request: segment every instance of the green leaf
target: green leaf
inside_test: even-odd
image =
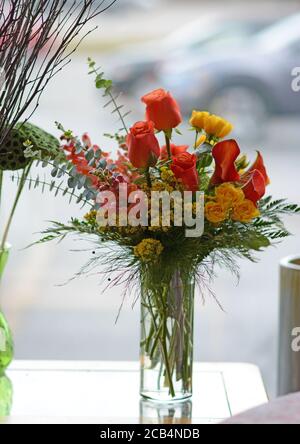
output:
[[[256,251],[260,251],[262,248],[266,248],[270,246],[271,244],[269,239],[265,236],[258,233],[253,232],[249,237],[249,238],[245,240],[245,244],[246,244],[248,248]]]

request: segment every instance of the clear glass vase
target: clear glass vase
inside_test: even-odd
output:
[[[140,345],[141,373],[141,396],[145,398],[160,402],[166,402],[182,400],[192,396],[193,346],[194,302],[195,281],[179,270],[172,274],[169,279],[160,279],[160,274],[158,269],[156,273],[151,273],[142,276],[141,301],[141,341]]]
[[[140,402],[140,424],[166,424],[173,425],[192,424],[192,410],[193,406],[191,400],[186,400],[175,402],[166,402],[160,403],[142,399]]]
[[[12,384],[10,380],[4,373],[0,373],[0,422],[1,424],[1,419],[6,417],[10,415],[12,407],[13,399],[13,388]]]
[[[4,371],[8,367],[12,360],[14,355],[14,350],[13,339],[12,334],[7,321],[2,311],[0,305],[0,373]],[[4,250],[0,250],[0,282],[8,259],[10,248],[9,244],[5,246]]]

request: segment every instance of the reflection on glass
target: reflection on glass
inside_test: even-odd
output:
[[[11,382],[9,378],[3,373],[1,374],[0,375],[0,419],[9,416],[11,411],[13,400],[13,387]]]
[[[163,403],[158,403],[150,401],[142,400],[140,402],[140,424],[192,424],[192,401],[188,400],[183,402]]]

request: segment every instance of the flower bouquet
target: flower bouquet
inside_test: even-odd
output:
[[[160,401],[184,399],[192,395],[194,297],[195,284],[203,290],[214,275],[216,265],[238,273],[237,259],[242,258],[254,261],[256,253],[289,235],[281,220],[281,215],[300,213],[300,208],[280,200],[273,201],[265,195],[269,179],[261,153],[257,153],[256,159],[250,166],[246,156],[242,155],[237,142],[231,139],[224,140],[232,130],[232,125],[224,119],[208,112],[193,111],[189,128],[195,135],[193,146],[172,144],[174,132],[181,134],[178,128],[182,120],[179,106],[170,93],[160,89],[144,96],[142,100],[146,107],[146,119],[127,129],[124,115],[113,93],[111,81],[104,79],[93,61],[89,59],[90,73],[96,75],[96,87],[104,92],[123,123],[123,129],[110,137],[118,143],[118,152],[115,159],[91,141],[87,134],[80,139],[59,125],[65,162],[54,166],[50,187],[56,194],[60,192],[91,208],[81,221],[74,218],[67,224],[54,222],[52,227],[43,232],[44,236],[38,243],[64,239],[69,234],[92,237],[94,243],[92,258],[79,274],[85,274],[100,266],[109,286],[124,285],[127,291],[137,289],[141,304],[141,339],[140,346],[141,376],[141,396]],[[62,185],[66,175],[67,186]],[[163,135],[163,143],[158,141]]]

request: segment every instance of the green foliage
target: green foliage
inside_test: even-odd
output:
[[[75,234],[81,236],[92,235],[99,255],[93,258],[92,262],[93,266],[105,265],[109,272],[117,272],[119,267],[126,276],[126,280],[130,286],[140,274],[148,273],[154,278],[156,273],[161,280],[167,282],[176,270],[180,269],[187,281],[196,275],[199,285],[203,284],[205,277],[209,279],[214,276],[216,266],[228,269],[238,277],[239,271],[237,260],[243,258],[255,262],[257,253],[267,248],[275,242],[289,235],[280,218],[280,214],[300,214],[300,208],[296,205],[289,204],[282,200],[276,201],[267,198],[262,201],[260,206],[261,216],[250,223],[246,224],[230,221],[217,226],[206,221],[204,233],[201,238],[187,238],[183,227],[176,227],[165,233],[160,232],[142,231],[135,235],[121,234],[118,229],[100,230],[96,222],[87,222],[73,219],[69,225],[54,223],[53,227],[46,230],[42,239],[36,243],[65,239],[66,235]],[[160,240],[165,248],[155,264],[142,264],[134,254],[134,247],[143,239],[148,237]],[[109,254],[103,255],[103,248],[111,247]],[[87,266],[84,272],[91,267]]]
[[[86,191],[85,191],[80,194],[75,194],[75,190],[67,186],[64,186],[64,181],[62,181],[57,185],[55,180],[47,181],[45,179],[41,179],[40,176],[34,177],[36,178],[29,177],[24,180],[27,185],[29,190],[38,189],[40,190],[42,194],[47,190],[48,192],[53,193],[55,197],[59,196],[67,196],[70,204],[74,201],[78,204],[82,204],[82,208],[87,205],[92,209],[95,205],[89,200]],[[22,178],[17,174],[11,175],[11,180],[19,186]]]
[[[89,75],[95,75],[95,84],[96,88],[103,91],[103,97],[109,98],[109,101],[104,105],[104,109],[110,106],[114,107],[113,108],[112,114],[117,114],[123,126],[120,129],[120,131],[124,131],[128,134],[128,130],[125,122],[125,118],[132,112],[128,111],[123,113],[124,109],[124,105],[118,105],[118,100],[120,95],[114,95],[113,90],[113,82],[110,80],[104,78],[104,72],[101,72],[101,69],[96,67],[96,62],[90,58],[88,58]]]
[[[47,156],[45,152],[43,156],[38,156],[38,152],[33,150],[31,146],[26,150],[29,157],[29,149],[33,159],[38,158],[43,168],[51,167],[51,181],[40,180],[39,176],[34,179],[28,179],[30,189],[34,182],[35,188],[42,187],[42,192],[47,188],[50,192],[55,191],[56,196],[60,194],[70,196],[70,202],[74,200],[79,203],[88,204],[93,207],[97,207],[96,201],[97,191],[93,185],[91,178],[86,174],[79,173],[77,166],[67,159],[63,148],[59,147],[59,154],[56,158],[52,155]],[[56,122],[57,127],[63,134],[63,138],[74,147],[75,155],[81,156],[88,166],[94,169],[94,174],[100,178],[105,179],[107,163],[101,149],[97,149],[86,147],[79,138],[74,136],[72,130],[66,130],[61,123]],[[18,177],[12,176],[12,179],[18,180]],[[56,186],[56,180],[60,181]]]

